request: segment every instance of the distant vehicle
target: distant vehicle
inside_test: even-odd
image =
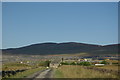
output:
[[[102,66],[106,64],[104,64],[94,64],[97,66]]]

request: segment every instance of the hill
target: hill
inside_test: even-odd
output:
[[[2,50],[4,55],[4,53],[19,54],[38,54],[42,55],[51,54],[69,54],[78,53],[82,53],[97,54],[113,54],[118,53],[118,44],[107,45],[103,46],[99,45],[88,44],[82,43],[70,42],[66,42],[68,43],[43,43],[35,44],[23,47],[18,48],[14,48],[4,49]]]

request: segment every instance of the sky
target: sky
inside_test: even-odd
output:
[[[55,42],[59,43],[64,42],[76,42],[94,44],[105,45],[118,43],[118,3],[116,2],[35,2],[3,2],[2,5],[2,48],[13,48],[20,47],[33,44],[47,42]]]
[[[27,1],[32,2],[119,2],[120,0],[2,0],[2,2],[29,2]]]
[[[2,49],[2,2],[0,2],[0,49]],[[0,53],[1,55],[1,51]]]

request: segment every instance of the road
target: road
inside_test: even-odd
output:
[[[44,71],[39,74],[36,78],[51,78],[51,71],[53,70],[50,69],[48,69]]]
[[[2,71],[0,71],[0,79],[2,79]]]
[[[38,78],[41,80],[47,78],[52,78],[53,74],[53,69],[50,68],[40,71],[37,72],[27,77],[27,78],[31,78],[31,80],[38,80]]]

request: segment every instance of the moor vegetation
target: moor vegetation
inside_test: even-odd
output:
[[[118,78],[118,76],[110,73],[101,73],[101,72],[89,69],[85,69],[83,66],[79,66],[75,65],[77,66],[73,65],[62,65],[62,66],[55,70],[55,72],[54,77],[57,78]]]
[[[93,55],[104,54],[117,54],[118,52],[118,45],[120,44],[105,45],[106,46],[96,45],[91,44],[79,43],[73,42],[70,42],[66,43],[45,43],[35,44],[28,46],[17,48],[3,49],[2,51],[4,55],[5,53],[12,54],[35,54],[33,55],[37,54],[39,55],[54,54],[67,54],[82,53],[88,53]]]

